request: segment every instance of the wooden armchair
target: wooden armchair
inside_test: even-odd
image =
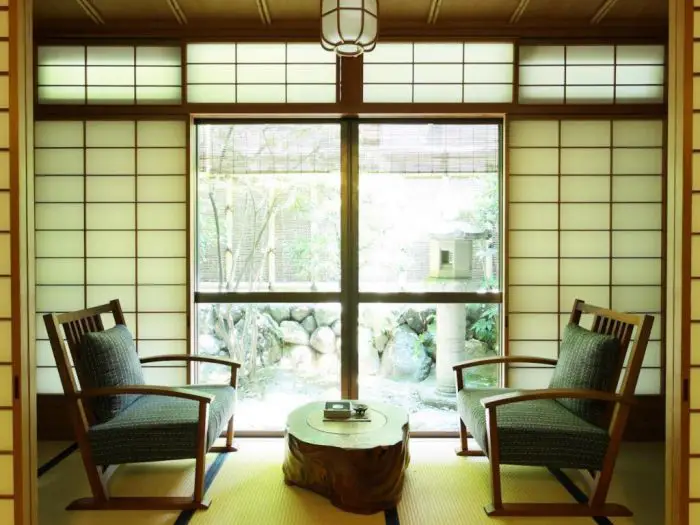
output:
[[[563,336],[558,359],[520,356],[510,356],[475,359],[455,365],[458,409],[460,417],[460,448],[457,455],[487,455],[491,470],[493,503],[485,509],[490,516],[631,516],[631,511],[622,505],[605,503],[630,406],[634,403],[634,393],[654,317],[621,313],[589,305],[580,300],[576,300]],[[570,468],[582,470],[591,489],[588,503],[502,503],[500,464],[543,466],[552,469]],[[470,367],[495,363],[526,363],[550,364],[556,367],[548,389],[525,391],[506,389],[470,389],[464,387],[463,370]],[[616,391],[635,326],[637,330],[619,392]],[[582,313],[593,314],[592,328],[587,330],[579,326]],[[482,450],[468,450],[468,437],[473,437]]]
[[[229,360],[193,355],[164,355],[138,359],[134,342],[129,332],[118,299],[109,303],[84,310],[61,314],[45,314],[44,320],[62,384],[74,430],[93,496],[74,501],[66,508],[72,510],[136,510],[147,509],[172,510],[208,508],[209,502],[204,500],[204,482],[207,451],[235,451],[233,444],[233,421],[238,363]],[[195,458],[195,483],[193,497],[111,497],[108,488],[108,480],[119,464],[180,459]],[[175,360],[193,362],[206,362],[231,366],[230,385],[191,385],[180,387],[148,386],[144,384],[141,364]],[[116,326],[105,330],[101,315],[111,313]],[[226,427],[226,446],[213,448],[213,443],[223,432]],[[72,370],[71,358],[80,384],[78,389]]]

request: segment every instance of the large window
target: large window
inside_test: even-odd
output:
[[[240,361],[238,429],[255,431],[282,430],[288,412],[303,402],[341,397],[388,401],[408,409],[413,431],[455,431],[457,426],[453,364],[461,360],[500,353],[501,293],[501,127],[499,122],[378,123],[380,122],[240,123],[200,122],[197,126],[197,205],[196,250],[197,352],[228,356]],[[496,367],[483,367],[467,374],[466,383],[489,387],[499,381]],[[196,371],[200,383],[225,381],[226,370],[206,364]]]

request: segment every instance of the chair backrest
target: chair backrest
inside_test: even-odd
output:
[[[64,392],[68,399],[69,408],[77,411],[76,415],[82,419],[82,423],[86,426],[94,421],[94,415],[88,405],[76,399],[74,394],[78,391],[71,368],[71,357],[73,364],[79,360],[82,349],[81,341],[84,333],[104,331],[102,314],[112,314],[115,324],[126,324],[119,300],[115,299],[105,304],[82,310],[59,314],[50,313],[43,316],[44,321]],[[61,332],[65,335],[65,342]]]
[[[624,397],[630,397],[634,395],[635,390],[654,319],[651,315],[642,315],[618,312],[588,304],[582,300],[576,299],[569,319],[570,323],[580,325],[582,314],[593,314],[592,326],[588,329],[594,332],[601,334],[614,336],[620,342],[618,358],[612,389],[616,390],[628,351],[629,355],[626,370],[619,393]],[[634,341],[630,347],[635,329],[637,329]]]

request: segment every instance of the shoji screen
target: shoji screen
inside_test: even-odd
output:
[[[511,102],[513,97],[513,60],[514,47],[512,43],[462,43],[419,42],[413,43],[379,43],[371,53],[364,55],[363,101],[374,103],[383,102],[394,103],[407,102],[466,103]]]
[[[317,43],[193,43],[187,45],[187,102],[199,103],[336,103],[336,57],[334,53],[325,50]]]
[[[563,104],[598,103],[602,104],[623,103],[661,103],[664,99],[665,67],[665,48],[661,45],[581,45],[575,46],[528,45],[519,47],[519,103],[546,103]]]
[[[14,523],[14,505],[13,496],[15,492],[13,465],[13,405],[12,332],[20,327],[20,319],[13,315],[13,301],[19,301],[19,297],[12,297],[12,279],[20,277],[12,274],[11,260],[12,256],[11,243],[11,235],[17,236],[21,233],[13,228],[10,205],[10,186],[17,184],[18,180],[11,180],[10,167],[10,134],[18,131],[10,129],[9,118],[10,91],[9,84],[10,71],[8,46],[9,32],[8,1],[0,1],[0,522],[10,525]]]
[[[509,166],[508,210],[509,214],[508,307],[509,354],[556,357],[559,343],[574,299],[579,298],[596,305],[631,312],[649,313],[657,316],[636,392],[642,394],[657,394],[661,392],[662,343],[661,339],[663,230],[663,122],[628,120],[511,121],[508,134]],[[547,386],[551,368],[515,367],[509,371],[510,385],[523,388]]]
[[[186,123],[181,121],[43,121],[35,124],[36,317],[37,337],[38,389],[40,393],[62,392],[42,318],[42,313],[69,311],[107,302],[118,297],[142,355],[161,353],[185,353],[187,336],[186,243],[186,190],[187,184]],[[164,384],[185,384],[187,370],[180,364],[168,367],[148,367],[147,381]]]

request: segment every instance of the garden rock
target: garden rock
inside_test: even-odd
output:
[[[384,377],[399,381],[407,381],[420,382],[427,378],[431,370],[432,360],[424,351],[416,333],[406,325],[399,325],[392,339],[387,345],[383,353],[381,363],[381,372]]]
[[[377,352],[373,345],[371,330],[365,327],[359,327],[358,332],[358,349],[359,369],[361,374],[366,375],[374,376],[378,374],[380,367],[380,360]]]
[[[320,353],[325,354],[334,353],[336,348],[335,341],[336,343],[336,337],[331,328],[327,326],[322,326],[315,330],[310,339],[310,343],[313,349]]]
[[[425,328],[424,323],[424,319],[419,312],[412,308],[408,308],[403,314],[399,320],[402,321],[407,325],[415,332],[419,334],[423,332]]]
[[[291,317],[294,321],[301,322],[312,313],[312,309],[307,306],[292,306],[290,313]]]
[[[317,323],[319,327],[326,326],[331,326],[335,321],[339,319],[340,314],[340,310],[339,306],[333,305],[322,305],[316,307],[314,313],[315,318]]]
[[[341,328],[342,330],[341,324],[341,320],[337,319],[332,325],[331,327],[334,333],[337,337],[341,337]]]
[[[315,318],[311,315],[308,315],[301,323],[302,327],[306,330],[307,333],[312,334],[317,327],[317,323]]]
[[[309,335],[303,327],[298,322],[290,321],[282,321],[280,325],[283,341],[286,343],[297,345],[309,345]]]
[[[281,305],[271,305],[269,308],[269,312],[271,316],[276,322],[278,324],[285,320],[289,320],[291,317],[290,307]]]
[[[219,354],[219,350],[222,345],[220,343],[217,339],[212,336],[208,334],[202,334],[198,336],[197,340],[199,351],[199,353],[204,354],[211,355],[215,355]]]

